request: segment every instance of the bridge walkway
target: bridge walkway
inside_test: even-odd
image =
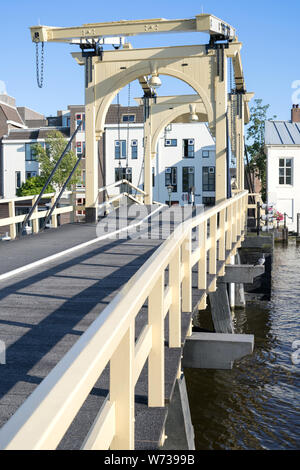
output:
[[[80,243],[89,243],[95,239],[96,226],[91,224],[71,224],[36,235],[21,238],[11,242],[3,242],[0,247],[0,339],[6,344],[6,365],[0,365],[0,426],[1,428],[91,324],[124,285],[151,255],[168,235],[168,229],[164,236],[164,228],[158,220],[152,222],[151,230],[156,239],[146,238],[134,240],[127,238],[101,240],[42,265],[1,280],[1,275],[62,251],[76,246]],[[158,449],[166,414],[166,408],[147,408],[147,366],[146,364],[135,388],[136,436],[135,449]],[[108,392],[109,376],[109,368],[105,369],[59,446],[64,449],[75,449],[80,447]],[[166,374],[165,385],[166,403],[170,400],[177,373],[181,355],[181,348],[173,349],[165,347]],[[147,321],[147,307],[146,303],[136,318],[135,333],[137,338]],[[191,315],[182,314],[182,342],[185,339]],[[194,292],[194,305],[199,299],[199,293]],[[166,318],[165,327],[168,332],[168,319]]]

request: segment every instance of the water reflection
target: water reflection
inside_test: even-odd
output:
[[[299,405],[300,365],[293,365],[291,361],[292,344],[295,339],[300,339],[299,321],[300,303],[300,248],[291,243],[288,248],[276,247],[274,252],[272,301],[248,304],[246,309],[237,311],[234,317],[235,333],[255,334],[254,354],[236,362],[232,371],[186,370],[186,378],[197,449],[298,449],[300,443],[299,436],[300,420]],[[201,327],[208,328],[209,319],[203,315],[200,322]]]

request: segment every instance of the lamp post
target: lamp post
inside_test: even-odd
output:
[[[174,187],[170,185],[167,187],[169,198],[169,207],[171,207],[171,197],[173,188]]]

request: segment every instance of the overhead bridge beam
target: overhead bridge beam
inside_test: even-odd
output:
[[[184,346],[182,364],[183,368],[212,369],[232,369],[234,361],[252,353],[254,345],[254,335],[245,335],[213,333],[203,333],[195,332],[186,341]]]
[[[224,38],[233,40],[236,36],[236,32],[234,28],[227,23],[213,15],[207,14],[201,14],[189,19],[174,19],[170,20],[161,18],[155,19],[133,20],[125,20],[113,22],[82,24],[82,26],[68,27],[34,26],[30,28],[33,42],[40,42],[52,41],[61,42],[70,42],[70,39],[81,38],[91,39],[92,38],[96,39],[107,36],[132,36],[142,34],[152,34],[190,32],[205,32],[213,36],[219,36]]]

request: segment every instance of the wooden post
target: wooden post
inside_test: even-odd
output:
[[[207,286],[207,253],[206,249],[207,239],[207,222],[205,221],[198,227],[199,233],[199,238],[200,258],[198,264],[198,289],[201,290],[206,290]]]
[[[209,274],[216,275],[217,267],[217,242],[216,238],[217,232],[217,216],[216,214],[210,217],[210,238],[211,246],[209,250]],[[214,292],[216,289],[216,276],[215,278],[209,287],[209,292]]]
[[[97,221],[98,195],[98,142],[96,139],[96,109],[95,104],[96,98],[96,85],[97,81],[96,72],[97,68],[95,65],[95,61],[99,58],[90,58],[86,57],[86,78],[85,99],[86,145],[86,157],[85,161],[86,167],[86,206],[85,210],[86,214],[86,222],[93,223]],[[101,135],[97,135],[97,138],[100,139]]]
[[[223,69],[219,76],[216,75],[214,79],[215,97],[215,115],[216,137],[216,205],[227,198],[227,135],[226,124],[227,102],[227,58],[225,53],[223,50],[220,52],[224,53],[224,59],[222,65]]]
[[[192,312],[192,284],[191,261],[191,233],[189,236],[183,241],[182,246],[182,261],[184,268],[184,277],[182,283],[182,312]]]
[[[163,275],[161,275],[152,290],[148,298],[148,321],[152,328],[152,346],[148,361],[148,366],[149,370],[148,375],[148,407],[161,407],[165,406],[164,377],[164,317],[163,310],[164,288],[164,284]]]
[[[38,233],[39,231],[39,219],[32,219],[33,233]],[[35,196],[32,200],[32,205],[33,207],[35,203],[38,197],[39,196]],[[34,215],[38,213],[38,206],[37,206],[34,211],[32,215]]]
[[[15,218],[15,203],[14,201],[10,201],[8,204],[9,208],[9,217],[11,218]],[[16,225],[14,221],[9,225],[10,235],[11,239],[15,239],[16,237]]]
[[[57,228],[58,224],[57,223],[57,215],[55,214],[54,213],[51,217],[51,224],[52,228]],[[54,205],[56,199],[56,195],[55,195],[51,197],[51,205]]]
[[[174,348],[181,347],[181,313],[180,276],[181,271],[180,268],[180,249],[177,250],[171,261],[169,265],[169,285],[172,292],[172,303],[169,312],[169,347]]]
[[[115,426],[116,434],[109,449],[116,450],[121,450],[125,449],[134,450],[134,385],[133,380],[134,340],[134,323],[132,323],[112,357],[110,361],[110,402],[115,404]]]

